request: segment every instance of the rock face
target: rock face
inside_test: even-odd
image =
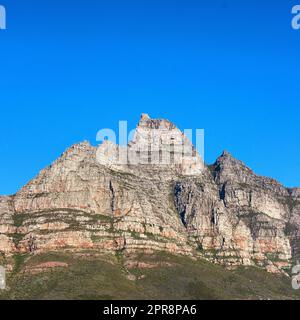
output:
[[[189,140],[168,120],[152,120],[143,114],[133,139],[129,144],[126,158],[131,153],[129,161],[120,161],[120,147],[106,141],[98,149],[85,142],[72,146],[62,156],[14,195],[9,197],[0,197],[0,251],[5,258],[17,254],[36,254],[52,251],[94,251],[98,253],[112,253],[129,257],[141,252],[150,254],[156,251],[161,251],[204,258],[231,268],[240,265],[259,265],[271,272],[281,272],[290,267],[293,260],[300,259],[300,189],[287,189],[272,179],[257,176],[241,162],[232,157],[228,152],[224,152],[213,166],[206,167]],[[164,163],[164,152],[170,155],[171,162]],[[183,143],[185,149],[179,149]]]

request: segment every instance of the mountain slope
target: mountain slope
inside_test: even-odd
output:
[[[219,266],[205,261],[201,259],[196,261],[184,256],[175,256],[164,253],[136,257],[139,265],[133,265],[129,268],[125,268],[122,262],[114,256],[85,256],[56,252],[31,257],[22,265],[27,268],[25,273],[14,274],[9,281],[9,289],[4,292],[0,293],[0,299],[49,299],[53,300],[60,299],[65,300],[69,299],[116,300],[138,299],[149,300],[167,300],[171,299],[180,300],[251,299],[300,299],[299,291],[292,290],[290,278],[282,275],[275,275],[254,267],[240,267],[234,271],[229,271]],[[62,266],[53,269],[54,261]]]
[[[174,255],[181,255],[198,260],[203,258],[231,269],[240,266],[258,266],[274,273],[284,273],[290,269],[293,261],[298,259],[300,251],[300,189],[287,189],[274,180],[256,175],[240,161],[225,151],[213,166],[206,167],[192,145],[176,126],[166,120],[150,119],[147,115],[143,115],[129,147],[129,153],[139,157],[139,163],[118,163],[114,153],[122,148],[106,141],[97,149],[86,142],[72,146],[62,156],[14,195],[9,197],[0,197],[0,249],[2,262],[12,274],[22,272],[26,265],[22,266],[19,261],[53,252],[66,254],[99,255],[115,255],[122,258],[124,264],[134,264],[139,254],[154,255],[161,252]],[[181,158],[182,152],[179,148],[183,140],[192,152]],[[163,163],[164,152],[170,155],[171,163]]]

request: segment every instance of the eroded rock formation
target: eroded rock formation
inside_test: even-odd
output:
[[[206,166],[189,141],[190,154],[180,154],[176,147],[187,138],[168,120],[154,120],[143,114],[133,140],[129,143],[129,147],[144,163],[115,164],[115,155],[110,152],[119,150],[119,146],[104,142],[98,150],[87,142],[77,144],[68,149],[62,156],[21,189],[17,194],[7,197],[0,197],[0,252],[4,258],[17,254],[28,254],[32,255],[52,251],[94,251],[100,253],[121,254],[127,258],[140,252],[151,254],[156,251],[165,251],[175,254],[188,255],[195,258],[200,256],[229,267],[240,265],[259,265],[271,272],[280,272],[290,267],[292,260],[300,259],[300,189],[288,189],[271,179],[257,176],[241,162],[232,157],[228,152],[224,152],[211,167]],[[162,164],[162,151],[168,148],[171,155],[172,164]],[[147,159],[153,152],[157,162],[152,163]],[[164,137],[171,138],[172,146],[164,142]],[[147,142],[152,139],[154,148],[149,149]],[[175,162],[179,155],[183,156],[182,161]]]

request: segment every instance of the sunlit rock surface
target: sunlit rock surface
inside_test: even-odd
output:
[[[120,254],[129,257],[140,252],[150,254],[161,251],[193,257],[202,257],[232,269],[239,265],[258,265],[271,272],[281,272],[290,267],[292,262],[300,258],[300,189],[287,189],[274,180],[256,175],[242,163],[225,151],[213,166],[206,166],[192,144],[176,126],[167,120],[155,120],[144,114],[127,149],[106,141],[97,149],[86,142],[74,145],[63,153],[61,157],[41,172],[15,195],[8,197],[0,197],[0,252],[7,258],[17,253],[33,255],[50,251],[79,251],[90,250],[100,253]],[[129,162],[119,162],[122,152],[129,154]]]

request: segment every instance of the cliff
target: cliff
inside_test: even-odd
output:
[[[223,153],[212,166],[206,166],[193,146],[174,124],[166,120],[155,120],[143,115],[127,150],[139,158],[125,163],[116,161],[121,147],[105,141],[98,149],[85,142],[73,146],[64,152],[61,157],[41,172],[15,195],[7,197],[0,197],[0,250],[4,262],[11,272],[15,267],[14,255],[32,256],[54,251],[59,252],[106,254],[122,255],[124,264],[129,267],[136,262],[135,257],[140,254],[150,255],[161,251],[178,255],[184,255],[196,259],[201,257],[232,269],[237,266],[260,266],[273,273],[280,273],[291,267],[292,262],[300,258],[300,189],[288,189],[274,180],[256,175],[245,165],[227,152]],[[183,155],[179,148],[183,140],[190,152]],[[164,151],[171,156],[171,163],[163,163]],[[173,144],[163,143],[169,139]]]

